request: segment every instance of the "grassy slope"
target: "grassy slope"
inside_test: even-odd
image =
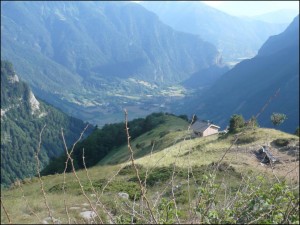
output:
[[[189,125],[186,121],[173,116],[166,116],[165,119],[166,122],[163,124],[131,141],[131,145],[133,146],[135,154],[135,158],[139,158],[145,156],[151,152],[153,141],[154,145],[153,151],[158,151],[163,149],[175,143],[180,139],[182,139],[182,137],[186,131]],[[123,147],[115,149],[103,159],[99,163],[99,165],[112,164],[123,162],[128,160],[129,156],[128,152],[127,145],[124,145]],[[138,144],[142,147],[137,147]]]
[[[134,151],[134,155],[137,163],[146,166],[168,166],[172,164],[178,156],[177,165],[185,168],[189,165],[196,166],[209,164],[220,159],[224,153],[231,145],[234,139],[234,136],[229,136],[228,138],[222,139],[217,135],[207,136],[209,137],[191,139],[188,130],[189,124],[175,118],[169,118],[167,124],[164,124],[155,129],[144,134],[131,142]],[[239,144],[239,141],[232,149],[242,148],[244,153],[251,153],[251,150],[258,150],[260,146],[267,145],[274,140],[278,138],[297,139],[296,135],[293,135],[273,129],[261,128],[253,130],[247,130],[246,133],[239,136],[242,141],[250,139],[250,143]],[[128,162],[129,156],[127,145],[126,145],[121,148],[116,149],[99,162],[99,165],[107,165]],[[224,160],[232,163],[243,169],[244,166],[240,166],[238,161],[232,159],[237,157],[237,151],[229,151]],[[238,155],[243,161],[248,162],[243,164],[249,164],[249,154],[242,155],[240,150]],[[160,139],[160,134],[166,131],[171,131]],[[150,154],[152,149],[151,140],[154,140],[153,152]],[[144,146],[137,149],[137,144]],[[251,166],[256,167],[256,164]],[[257,160],[251,160],[255,162]]]
[[[175,161],[177,166],[182,170],[185,175],[187,173],[189,165],[193,166],[194,176],[198,179],[198,166],[207,164],[218,161],[231,144],[234,137],[229,137],[221,140],[217,135],[203,138],[190,139],[187,134],[188,123],[180,119],[169,116],[166,123],[139,137],[132,141],[132,145],[135,152],[136,163],[142,165],[144,169],[151,168],[150,172],[155,173],[155,168],[159,168],[163,166],[172,165]],[[24,194],[34,212],[42,219],[40,220],[35,216],[30,213],[30,209],[26,206],[26,202],[22,197],[22,191],[18,188],[7,190],[1,192],[2,199],[14,223],[40,223],[48,215],[40,189],[40,185],[36,177],[22,186],[24,190]],[[249,137],[253,137],[253,143],[234,145],[231,151],[229,151],[224,160],[228,162],[239,171],[245,170],[264,171],[271,174],[272,171],[260,165],[258,161],[254,159],[251,150],[257,149],[259,145],[264,145],[277,138],[293,138],[299,141],[296,136],[285,133],[272,129],[260,129],[246,131],[246,135],[241,135],[240,138],[245,140]],[[127,145],[115,150],[98,164],[100,165],[89,169],[89,175],[92,179],[97,191],[101,191],[103,187],[114,175],[123,166],[119,163],[127,162],[129,155]],[[58,188],[63,180],[63,175],[50,175],[52,176],[43,177],[44,187],[50,207],[53,211],[54,217],[59,219],[63,222],[68,223],[63,201],[64,197],[62,191]],[[116,194],[121,191],[129,193],[132,191],[138,193],[136,186],[128,180],[135,177],[133,172],[127,172],[114,178],[114,181],[108,187],[101,199],[113,214],[114,212],[121,213],[120,205],[116,206],[115,203],[120,201]],[[67,174],[67,204],[68,208],[76,206],[81,208],[73,210],[69,209],[70,217],[77,222],[82,222],[78,214],[85,209],[89,210],[89,206],[81,205],[88,202],[81,193],[80,189],[73,174]],[[187,207],[187,181],[186,177],[178,175],[174,183],[183,185],[182,193],[177,195],[179,207],[184,211]],[[159,185],[148,186],[148,195],[153,202],[154,196],[171,186],[164,182],[159,182]],[[89,197],[92,192],[89,188],[86,172],[83,170],[77,172]],[[236,172],[221,174],[221,176],[226,177],[232,186],[237,186],[239,181]],[[1,213],[1,223],[7,222],[4,213]],[[149,154],[152,148],[151,141],[155,140],[152,154]],[[140,144],[140,148],[136,148],[136,144]],[[196,189],[192,185],[191,190]],[[282,168],[278,166],[278,170]]]

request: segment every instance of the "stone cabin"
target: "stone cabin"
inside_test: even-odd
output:
[[[220,127],[209,122],[210,121],[205,121],[204,120],[200,121],[196,121],[193,125],[192,123],[191,129],[193,130],[194,135],[199,137],[203,137],[211,135],[216,134],[219,132]]]

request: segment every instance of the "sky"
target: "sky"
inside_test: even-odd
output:
[[[270,12],[285,9],[289,9],[298,10],[299,13],[299,1],[201,1],[209,5],[227,13],[234,16],[250,16],[248,17],[260,15]]]

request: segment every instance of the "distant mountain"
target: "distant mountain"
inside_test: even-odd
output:
[[[15,72],[11,63],[5,61],[1,61],[1,185],[6,185],[12,182],[17,178],[22,179],[28,177],[33,176],[37,173],[36,168],[35,153],[37,150],[39,138],[39,134],[43,126],[46,125],[42,138],[41,151],[39,155],[42,169],[48,163],[49,159],[54,158],[61,154],[65,150],[61,136],[61,128],[63,128],[66,140],[68,146],[78,139],[82,131],[86,125],[83,121],[70,117],[42,101],[37,99],[26,83],[20,80],[19,76]],[[94,127],[90,125],[90,129],[86,134]]]
[[[299,11],[295,9],[296,10],[290,9],[283,9],[285,10],[280,10],[264,14],[252,17],[250,18],[253,19],[254,19],[262,21],[269,23],[275,23],[282,24],[291,23],[296,15],[299,14]]]
[[[229,15],[198,1],[159,1],[155,2],[147,1],[142,1],[139,3],[149,10],[155,12],[163,22],[169,25],[176,30],[199,35],[203,39],[212,43],[222,52],[223,59],[227,62],[236,61],[242,61],[238,58],[249,58],[255,55],[262,44],[266,41],[269,36],[282,32],[288,24],[272,24],[260,21],[251,20],[251,21]]]
[[[258,56],[264,56],[271,55],[274,53],[281,51],[285,49],[294,48],[298,46],[299,46],[299,33],[296,32],[299,32],[299,14],[286,29],[283,33],[276,35],[270,37],[266,43],[262,46],[258,52]]]
[[[85,1],[49,1],[37,2],[25,1],[23,2],[1,2],[1,51],[2,57],[15,62],[17,71],[21,74],[22,78],[28,82],[37,94],[51,103],[71,113],[81,112],[80,118],[95,120],[103,118],[114,111],[133,98],[149,99],[149,92],[160,95],[157,87],[176,84],[188,78],[193,74],[201,70],[220,64],[221,56],[215,47],[211,44],[202,40],[199,36],[176,31],[161,22],[157,16],[138,4],[130,2],[107,2],[97,1],[93,2]],[[103,113],[104,104],[114,104]]]
[[[252,59],[244,60],[222,76],[208,91],[200,93],[197,97],[187,100],[184,106],[178,106],[178,111],[182,110],[191,113],[196,113],[199,117],[209,119],[220,125],[227,126],[230,117],[234,114],[241,114],[248,120],[252,115],[256,116],[261,112],[258,118],[260,125],[266,127],[273,127],[269,117],[273,112],[277,112],[286,114],[288,119],[278,128],[293,133],[299,124],[299,16],[297,16],[284,32],[278,35],[270,37],[266,43],[261,48],[257,56]],[[263,110],[268,101],[269,105]]]

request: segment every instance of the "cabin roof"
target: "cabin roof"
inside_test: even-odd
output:
[[[217,129],[221,128],[218,126],[213,124],[206,121],[197,121],[193,124],[192,124],[191,128],[195,131],[198,132],[203,132],[210,127],[212,127],[216,129]]]

